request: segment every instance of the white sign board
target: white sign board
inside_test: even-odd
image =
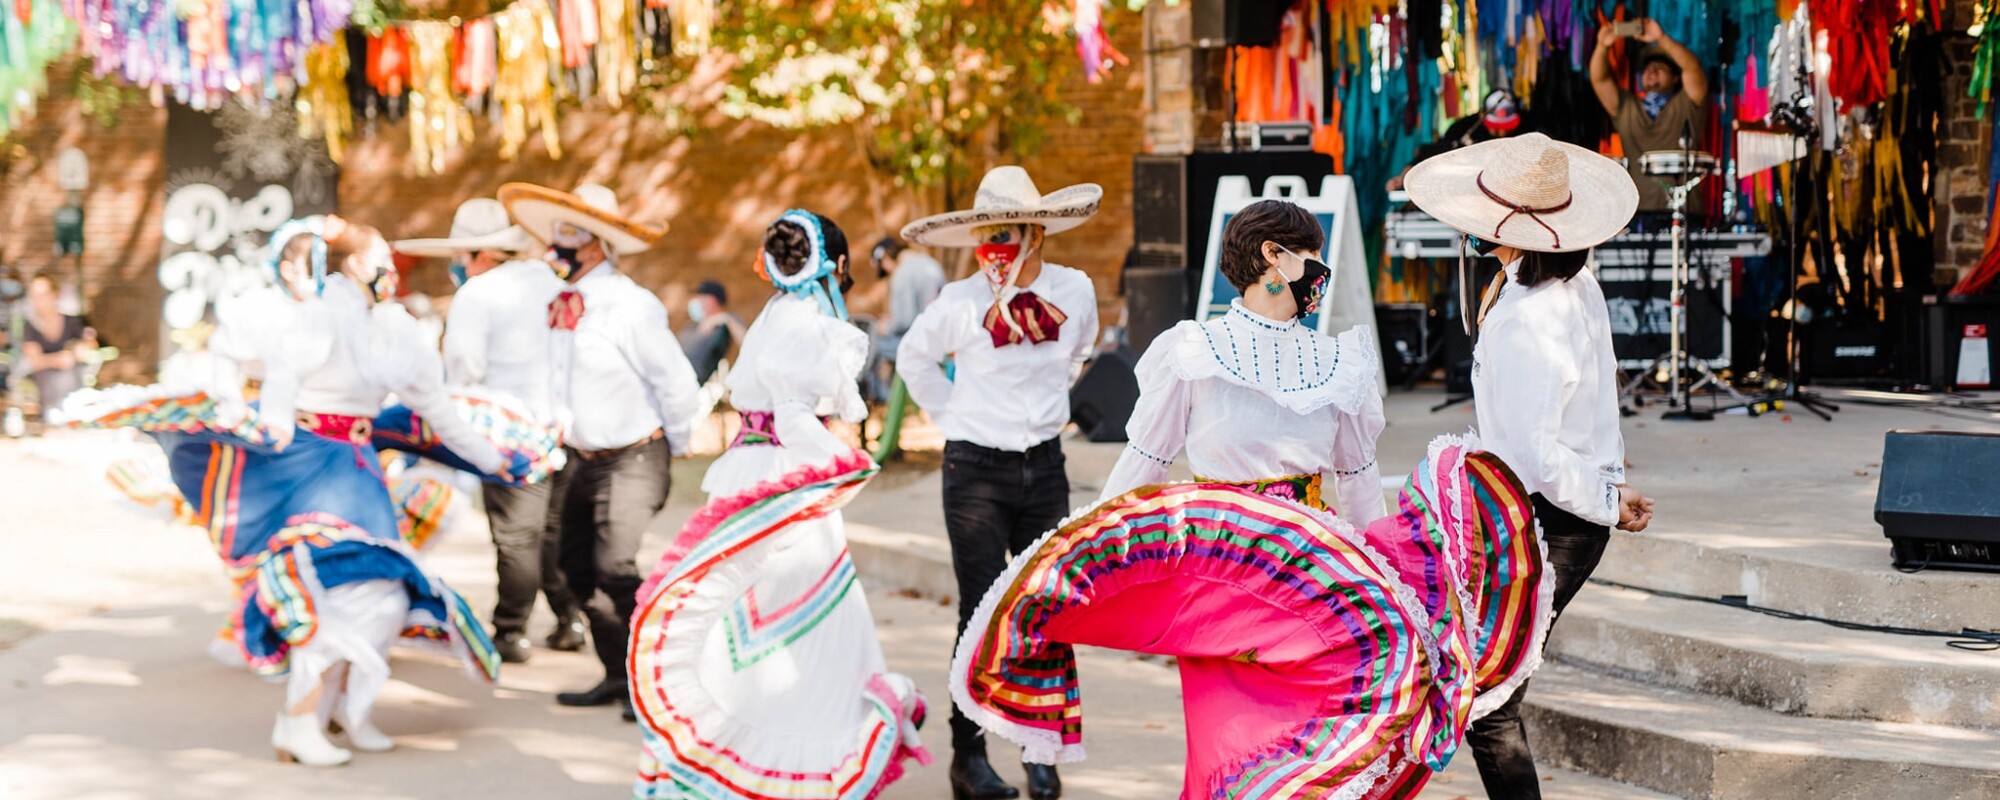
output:
[[[1329,336],[1359,326],[1368,326],[1367,345],[1379,353],[1379,340],[1375,328],[1373,296],[1359,224],[1356,195],[1350,176],[1328,176],[1322,179],[1319,195],[1310,194],[1308,180],[1293,175],[1268,178],[1261,193],[1253,193],[1249,179],[1241,176],[1219,177],[1195,316],[1201,321],[1226,312],[1238,294],[1219,270],[1224,227],[1236,213],[1259,200],[1280,199],[1293,202],[1316,216],[1326,236],[1321,258],[1334,271],[1333,283],[1317,312],[1307,316],[1304,323]],[[1386,378],[1378,373],[1378,389],[1386,394]]]
[[[57,161],[58,184],[60,188],[66,191],[78,192],[86,190],[89,184],[88,171],[88,159],[82,151],[74,147],[66,147],[58,152]]]

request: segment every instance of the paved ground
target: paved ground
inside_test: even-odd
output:
[[[508,669],[492,692],[470,684],[449,663],[419,656],[400,658],[378,720],[404,748],[325,772],[277,765],[266,740],[281,689],[212,660],[203,650],[220,617],[224,584],[205,540],[195,531],[171,529],[114,506],[87,465],[99,460],[102,437],[48,438],[27,446],[51,457],[34,457],[19,443],[0,440],[0,503],[10,522],[0,533],[0,579],[0,798],[473,797],[617,797],[629,781],[637,748],[635,731],[607,712],[559,709],[549,695],[594,681],[594,661],[578,655],[543,653],[529,666]],[[1867,520],[1883,430],[1900,427],[1994,428],[1992,424],[1915,411],[1851,407],[1838,421],[1729,418],[1705,425],[1660,423],[1654,413],[1629,421],[1634,483],[1661,498],[1659,535],[1700,535],[1720,524],[1756,545],[1795,549],[1801,557],[1886,561],[1886,545]],[[1162,666],[1115,653],[1091,652],[1082,663],[1092,759],[1064,771],[1071,798],[1156,798],[1172,796],[1179,781],[1180,723],[1175,675]],[[940,602],[874,588],[870,594],[891,665],[916,677],[939,707],[952,615]],[[934,479],[922,454],[887,471],[851,511],[857,522],[911,536],[935,537],[940,521]],[[1466,405],[1428,414],[1433,395],[1396,395],[1383,445],[1385,473],[1407,470],[1432,434],[1471,426]],[[492,559],[481,519],[465,513],[431,556],[432,565],[482,609],[491,604]],[[1069,448],[1078,502],[1088,501],[1119,447],[1076,443]],[[1639,790],[1555,771],[1546,796],[1574,800],[1653,797]],[[692,508],[697,462],[678,470],[681,488],[644,554],[649,559]],[[1464,757],[1423,796],[1429,800],[1484,797]],[[947,796],[942,765],[919,770],[885,797],[933,800]],[[942,724],[926,737],[945,756]]]

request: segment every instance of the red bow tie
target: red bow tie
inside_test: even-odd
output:
[[[584,297],[574,289],[565,289],[549,305],[548,325],[552,329],[574,331],[585,311]]]
[[[1066,314],[1052,304],[1029,291],[1021,291],[1005,304],[996,302],[987,313],[983,325],[990,334],[995,348],[1026,342],[1032,345],[1059,339],[1061,325],[1067,318]],[[1016,324],[1010,327],[1003,315],[1013,319]]]

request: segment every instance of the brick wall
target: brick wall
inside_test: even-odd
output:
[[[714,107],[723,87],[712,70],[670,90],[687,101],[681,119],[632,107],[570,109],[560,116],[565,158],[553,162],[534,140],[515,163],[500,161],[495,128],[481,120],[476,143],[455,154],[443,176],[420,178],[409,168],[407,125],[378,123],[351,142],[342,169],[338,200],[343,213],[384,230],[392,238],[443,235],[460,200],[490,194],[502,183],[519,180],[566,188],[587,180],[616,188],[627,211],[641,219],[670,221],[671,229],[660,248],[626,261],[631,273],[649,287],[717,278],[730,287],[734,309],[748,317],[771,290],[749,271],[765,225],[789,207],[807,207],[833,218],[846,230],[864,267],[855,274],[861,291],[877,280],[864,262],[873,239],[939,207],[870,171],[851,129],[799,133],[728,118]],[[80,146],[91,157],[94,186],[86,199],[88,250],[85,270],[99,326],[120,345],[131,345],[123,370],[149,372],[157,359],[160,290],[154,275],[160,250],[165,112],[150,108],[128,109],[112,129],[89,123],[64,90],[72,67],[52,72],[52,92],[39,117],[16,136],[24,152],[0,182],[0,263],[47,264],[53,232],[50,216],[64,199],[55,186],[54,155],[62,145]],[[1064,90],[1084,114],[1077,126],[1058,125],[1036,156],[1022,160],[1044,192],[1076,182],[1097,182],[1106,189],[1102,210],[1088,225],[1050,240],[1049,259],[1089,271],[1107,308],[1115,302],[1116,279],[1131,237],[1130,157],[1143,147],[1145,113],[1142,26],[1137,15],[1112,15],[1114,43],[1135,61],[1094,86],[1076,76]],[[411,279],[419,287],[440,286],[442,267],[433,263]],[[990,166],[1015,161],[995,153]]]
[[[79,68],[74,62],[53,66],[48,75],[52,92],[39,104],[37,117],[13,136],[14,154],[0,169],[0,263],[19,268],[25,277],[55,268],[65,282],[74,279],[74,261],[66,258],[58,265],[54,253],[53,214],[69,200],[57,183],[55,156],[64,146],[80,148],[90,160],[90,188],[82,197],[85,214],[84,276],[92,319],[106,343],[120,346],[125,357],[105,368],[106,381],[134,380],[150,372],[158,357],[159,308],[164,296],[155,276],[160,252],[160,232],[165,180],[162,149],[166,112],[143,105],[124,108],[109,127],[91,118],[69,92]]]
[[[845,128],[796,133],[727,117],[713,106],[721,88],[714,74],[700,74],[674,92],[693,99],[684,109],[685,137],[661,115],[597,107],[570,110],[561,117],[565,158],[553,162],[535,140],[514,163],[499,160],[495,129],[481,124],[478,143],[455,155],[443,176],[417,179],[407,165],[408,137],[402,125],[357,141],[349,148],[339,186],[342,211],[398,237],[443,235],[458,201],[494,192],[503,183],[520,180],[566,189],[588,180],[616,189],[624,210],[642,221],[668,221],[671,229],[658,248],[624,261],[627,270],[648,287],[720,279],[730,290],[733,310],[747,318],[772,291],[749,270],[767,224],[788,208],[805,207],[834,219],[848,233],[856,260],[857,293],[878,280],[866,265],[867,247],[878,237],[940,207],[873,174],[852,131]],[[1065,89],[1066,98],[1084,111],[1076,126],[1058,124],[1036,155],[1021,161],[1044,192],[1082,181],[1102,184],[1106,194],[1098,216],[1080,229],[1049,240],[1048,259],[1088,271],[1096,280],[1102,305],[1113,303],[1118,272],[1131,241],[1130,157],[1142,147],[1144,106],[1139,17],[1122,14],[1113,16],[1115,45],[1134,56],[1134,64],[1093,85],[1076,76]],[[969,197],[983,167],[977,168],[961,194]],[[989,165],[1015,162],[995,155]]]
[[[1946,10],[1947,28],[1962,31],[1946,39],[1947,71],[1945,93],[1947,106],[1939,123],[1939,158],[1932,185],[1935,214],[1934,249],[1937,266],[1934,281],[1947,287],[1979,261],[1987,232],[1986,203],[1987,188],[1986,165],[1989,151],[1992,119],[1977,119],[1977,102],[1966,95],[1974,62],[1974,39],[1961,33],[1970,21],[1972,0],[1950,0]],[[1988,114],[2000,113],[2000,108],[1989,108]]]

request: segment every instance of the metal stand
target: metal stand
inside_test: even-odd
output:
[[[1789,280],[1787,326],[1788,372],[1783,389],[1743,403],[1755,412],[1761,408],[1782,408],[1784,403],[1793,403],[1828,422],[1840,410],[1838,406],[1802,388],[1803,348],[1798,335],[1798,286],[1803,274],[1805,247],[1803,236],[1804,215],[1802,207],[1801,170],[1794,169],[1787,198],[1789,231],[1788,276]],[[1773,109],[1772,115],[1795,135],[1810,142],[1818,139],[1818,125],[1811,111],[1812,97],[1802,89],[1789,102]],[[1819,187],[1817,168],[1819,154],[1809,149],[1802,170],[1817,191]],[[1800,59],[1798,69],[1799,87],[1811,86],[1805,64],[1810,59]]]
[[[1670,238],[1672,274],[1670,297],[1670,350],[1655,360],[1624,386],[1622,394],[1632,394],[1665,363],[1668,369],[1668,406],[1672,410],[1662,415],[1663,419],[1697,421],[1713,420],[1714,411],[1698,411],[1691,408],[1691,394],[1706,387],[1716,387],[1730,395],[1737,403],[1751,402],[1718,376],[1706,363],[1689,358],[1684,340],[1686,293],[1691,270],[1684,248],[1686,229],[1685,207],[1688,195],[1707,175],[1697,172],[1692,179],[1666,186],[1672,217]],[[1685,371],[1692,369],[1700,377],[1691,384],[1684,384]]]

